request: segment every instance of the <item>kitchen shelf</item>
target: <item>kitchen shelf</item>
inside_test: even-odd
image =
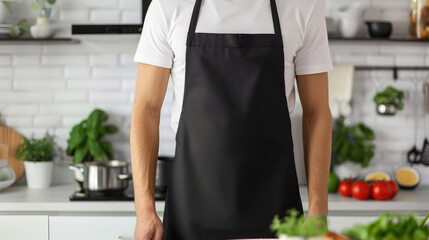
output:
[[[0,44],[79,44],[81,40],[70,38],[53,38],[43,39],[23,38],[15,38],[17,39],[11,38],[0,38]]]
[[[416,43],[427,44],[429,43],[429,39],[420,39],[400,38],[367,38],[363,37],[355,38],[332,37],[329,37],[329,41],[334,42],[338,42],[342,41],[347,42],[394,42],[399,43],[397,42],[410,43]]]

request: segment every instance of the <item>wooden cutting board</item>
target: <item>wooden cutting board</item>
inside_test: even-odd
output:
[[[20,161],[17,160],[15,155],[18,144],[23,142],[23,137],[19,133],[12,129],[8,127],[1,125],[0,126],[0,143],[3,143],[9,145],[9,167],[11,167],[14,171],[16,175],[16,179],[15,182],[18,181],[23,174],[24,172],[24,162],[20,160]]]

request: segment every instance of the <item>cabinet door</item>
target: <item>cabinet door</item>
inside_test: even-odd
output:
[[[77,240],[75,239],[84,240],[115,240],[119,239],[126,240],[133,240],[134,232],[136,221],[136,217],[106,216],[55,216],[51,216],[49,219],[49,232],[50,240]]]
[[[30,239],[33,240],[48,240],[48,216],[33,216],[19,215],[15,216],[7,215],[0,215],[0,239],[26,240]]]

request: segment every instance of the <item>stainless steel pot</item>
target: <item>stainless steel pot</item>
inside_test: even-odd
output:
[[[168,182],[171,174],[173,161],[173,157],[160,156],[158,157],[156,174],[155,187],[155,199],[157,199],[161,200],[165,199],[167,190]]]
[[[132,180],[132,175],[128,171],[128,163],[124,161],[116,160],[109,161],[100,161],[102,162],[95,161],[87,162],[80,164],[70,164],[69,167],[70,169],[75,171],[75,176],[77,176],[79,172],[83,175],[82,179],[83,183],[83,190],[89,195],[95,195],[99,194],[108,195],[112,195],[123,194],[124,190],[128,188],[128,180]]]

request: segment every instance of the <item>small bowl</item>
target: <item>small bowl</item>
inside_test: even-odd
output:
[[[371,38],[389,38],[392,32],[392,24],[391,22],[381,21],[367,21],[365,22],[368,27],[368,31]]]
[[[381,115],[391,116],[396,114],[397,110],[395,106],[391,104],[378,104],[376,109],[378,114]]]

